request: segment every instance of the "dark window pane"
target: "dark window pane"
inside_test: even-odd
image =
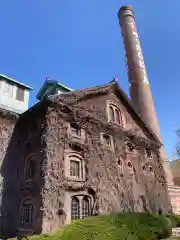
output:
[[[103,141],[104,145],[111,146],[111,140],[109,136],[107,135],[103,135]]]
[[[25,178],[26,180],[30,180],[33,179],[33,178],[35,174],[35,164],[34,159],[31,158],[27,160],[25,170]]]
[[[117,120],[115,120],[117,124],[121,124],[120,113],[118,109],[115,109],[115,119]]]
[[[77,177],[79,178],[80,176],[80,162],[79,161],[71,160],[70,163],[70,176]]]
[[[33,222],[33,205],[30,203],[28,203],[24,202],[21,207],[21,224],[25,225],[28,224],[32,224]]]
[[[75,197],[73,197],[71,203],[71,219],[74,220],[81,218],[80,217],[79,204],[79,200]]]
[[[90,209],[89,203],[89,199],[86,197],[84,197],[82,201],[82,218],[86,217],[90,215],[90,210],[89,207]]]
[[[110,117],[110,121],[114,121],[113,122],[115,121],[114,115],[114,111],[112,107],[110,107],[109,110]]]
[[[19,87],[17,89],[16,96],[16,100],[20,101],[24,101],[24,89]]]

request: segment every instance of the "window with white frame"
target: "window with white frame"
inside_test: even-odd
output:
[[[3,95],[8,96],[6,97],[12,98],[13,96],[13,92],[14,86],[11,84],[5,81],[3,83]]]
[[[91,200],[89,196],[86,196],[80,195],[78,196],[73,196],[71,199],[71,220],[82,219],[91,215]]]
[[[33,202],[32,204],[32,199],[27,199],[23,201],[20,208],[20,222],[22,227],[23,225],[23,228],[27,228],[32,227],[33,223],[34,209]]]

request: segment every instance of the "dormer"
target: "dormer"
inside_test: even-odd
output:
[[[46,80],[41,88],[38,93],[36,97],[37,99],[41,101],[42,100],[50,96],[57,94],[57,95],[59,94],[66,93],[74,90],[72,89],[71,89],[60,83],[59,81],[55,80],[50,80],[46,79]]]
[[[4,75],[0,74],[0,108],[4,109],[20,114],[27,110],[28,109],[29,97],[30,90],[34,90],[31,87],[17,81],[11,78]]]

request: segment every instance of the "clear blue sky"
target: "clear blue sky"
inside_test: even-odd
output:
[[[32,86],[35,91],[31,93],[30,102],[30,106],[36,102],[36,96],[37,92],[43,83],[46,76],[60,80],[69,87],[76,89],[107,83],[116,75],[119,79],[119,83],[126,93],[128,93],[128,82],[124,59],[124,53],[117,15],[118,10],[122,4],[131,4],[134,8],[139,35],[144,54],[150,83],[161,128],[161,132],[164,142],[166,151],[169,157],[174,157],[173,154],[176,141],[175,131],[180,124],[180,109],[179,105],[180,77],[180,63],[179,59],[180,53],[180,29],[179,25],[180,7],[180,0],[173,0],[173,5],[167,0],[153,0],[149,1],[139,0],[132,0],[128,1],[120,0],[35,0],[28,1],[22,0],[6,0],[1,2],[0,27],[1,32],[0,43],[1,54],[0,63],[0,72]]]

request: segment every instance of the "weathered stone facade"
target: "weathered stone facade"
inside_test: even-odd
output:
[[[3,212],[4,221],[10,218],[11,222],[3,227],[4,234],[8,233],[12,236],[18,234],[27,234],[52,231],[58,227],[70,222],[73,214],[72,199],[79,200],[79,214],[76,218],[94,214],[127,211],[147,211],[167,214],[171,209],[167,191],[167,186],[161,160],[159,156],[159,149],[161,144],[156,137],[136,113],[131,104],[116,82],[112,82],[104,86],[75,91],[50,98],[39,103],[23,114],[16,125],[8,149],[8,153],[4,160],[3,174],[4,179]],[[117,124],[110,121],[110,110],[111,106],[118,110],[121,121]],[[31,207],[32,217],[31,221],[27,222],[27,215],[22,219],[22,211],[23,203],[27,198],[26,211]],[[27,160],[32,158],[35,164],[29,180],[26,175]],[[71,159],[76,159],[76,167],[78,164],[78,177],[74,172]],[[85,196],[88,200],[88,214],[83,201]],[[82,133],[77,135],[72,132],[73,127]]]

